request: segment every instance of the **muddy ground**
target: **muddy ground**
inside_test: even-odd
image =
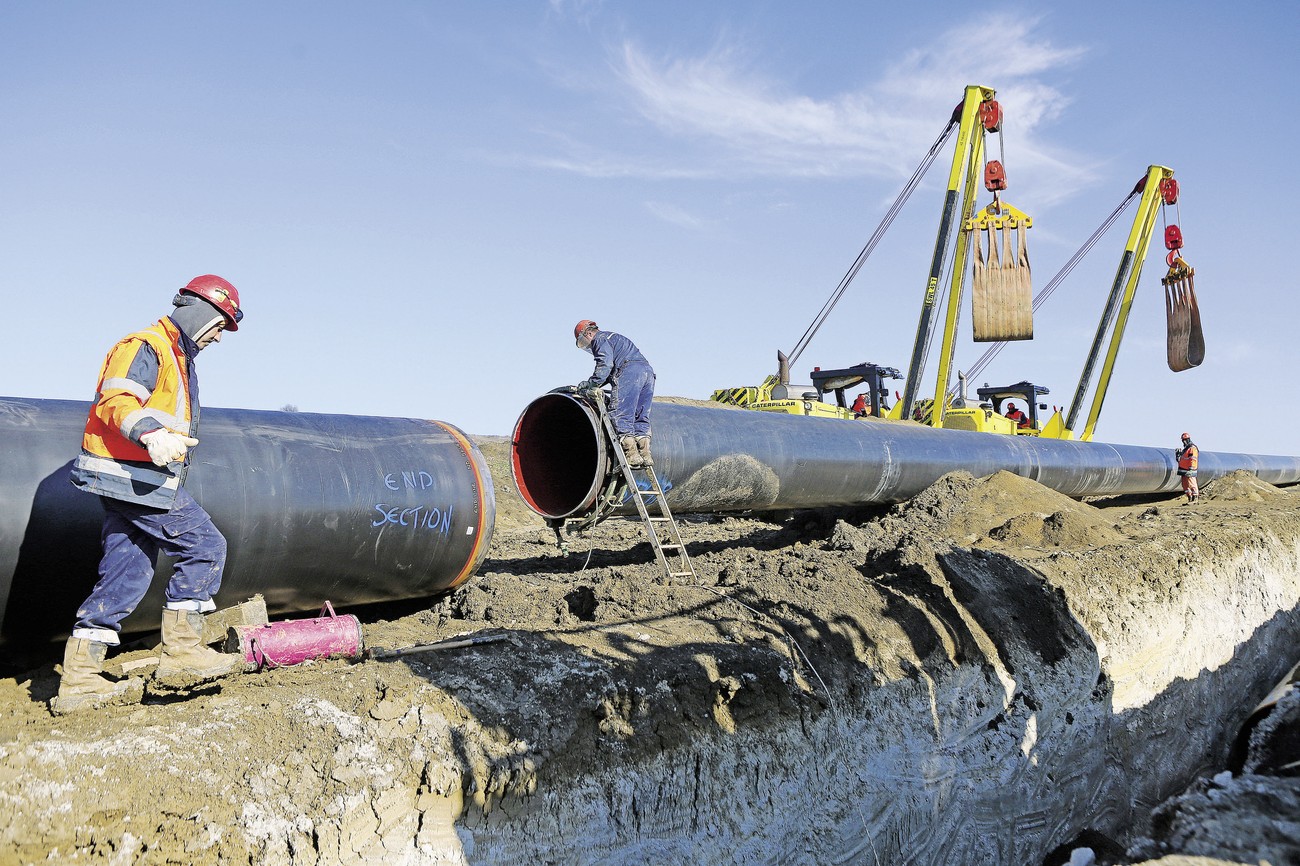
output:
[[[949,475],[907,504],[856,510],[686,518],[681,525],[699,576],[699,585],[672,585],[662,576],[637,522],[614,519],[573,540],[568,556],[512,489],[504,438],[476,437],[492,468],[497,494],[496,527],[487,562],[466,585],[445,597],[363,618],[365,645],[392,649],[467,635],[501,637],[494,643],[385,661],[333,659],[237,676],[189,693],[149,691],[143,703],[57,718],[46,707],[58,684],[53,663],[0,683],[0,863],[423,863],[412,852],[441,850],[456,821],[474,827],[556,780],[573,778],[615,742],[620,760],[637,760],[703,735],[824,711],[857,689],[855,669],[922,665],[929,648],[895,637],[863,582],[908,583],[920,593],[939,552],[963,547],[990,550],[1085,586],[1144,579],[1153,594],[1174,592],[1170,563],[1241,546],[1265,534],[1300,541],[1300,495],[1238,474],[1208,485],[1197,506],[1165,495],[1077,502],[1005,472],[986,479]],[[1299,745],[1286,727],[1267,730],[1272,754],[1249,768],[1257,774],[1207,779],[1158,816],[1152,838],[1086,839],[1106,862],[1217,862],[1171,857],[1180,853],[1254,864],[1264,856],[1249,845],[1267,837],[1274,864],[1300,861],[1300,842],[1271,838],[1300,827]],[[1071,597],[1081,621],[1119,617],[1109,594],[1081,590]],[[119,669],[149,659],[148,650],[124,650],[111,659]]]

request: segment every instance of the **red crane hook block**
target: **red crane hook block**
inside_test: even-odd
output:
[[[1181,232],[1179,228],[1176,224],[1170,224],[1165,229],[1165,245],[1168,250],[1175,251],[1183,248],[1183,240]]]
[[[1007,189],[1007,184],[1005,170],[1000,161],[996,160],[992,160],[986,163],[984,174],[984,182],[987,190],[994,192]]]
[[[1177,203],[1179,191],[1179,186],[1177,180],[1171,177],[1162,180],[1160,186],[1160,191],[1165,205],[1173,205]]]
[[[991,132],[996,132],[1000,131],[1003,118],[1002,110],[999,103],[995,100],[988,100],[980,104],[980,115],[981,121],[986,131]]]

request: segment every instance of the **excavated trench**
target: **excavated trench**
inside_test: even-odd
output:
[[[782,863],[1036,864],[1082,840],[1109,839],[1120,849],[1151,830],[1151,809],[1226,765],[1237,729],[1296,659],[1300,608],[1300,495],[1232,475],[1207,487],[1204,506],[1182,507],[1171,497],[1083,504],[1004,472],[985,479],[948,475],[906,504],[872,511],[805,514],[777,523],[741,518],[700,518],[684,526],[702,583],[678,587],[659,581],[635,523],[603,523],[573,556],[556,556],[547,531],[505,507],[481,574],[427,611],[364,625],[369,646],[423,643],[466,631],[506,633],[510,642],[389,662],[334,660],[247,675],[187,696],[155,696],[140,706],[107,707],[90,717],[50,718],[43,705],[58,684],[50,668],[0,684],[0,862],[390,864]]]
[[[684,863],[1037,863],[1068,840],[1095,835],[1125,841],[1156,805],[1223,764],[1233,735],[1255,703],[1294,661],[1300,587],[1300,552],[1294,539],[1269,538],[1251,549],[1230,551],[1177,569],[1176,593],[1145,598],[1139,573],[1129,586],[1097,583],[1095,590],[1113,594],[1112,616],[1095,621],[1093,603],[1071,598],[1071,590],[1088,587],[1089,557],[1061,564],[1082,579],[1072,585],[1000,554],[956,548],[939,556],[942,578],[903,573],[881,583],[873,603],[894,635],[886,637],[851,621],[828,621],[796,638],[818,645],[821,655],[864,660],[851,679],[829,682],[834,699],[823,703],[811,683],[804,692],[787,657],[770,656],[767,670],[731,665],[717,656],[698,660],[716,689],[711,709],[715,728],[674,748],[625,759],[616,737],[606,742],[581,773],[547,780],[545,791],[467,823],[460,833],[473,863],[553,862]],[[753,713],[744,694],[773,688],[788,685],[788,711]],[[656,701],[631,687],[619,715],[627,737],[655,735],[638,724],[638,700]],[[883,647],[901,642],[905,650],[893,656]],[[655,684],[665,698],[672,680]]]

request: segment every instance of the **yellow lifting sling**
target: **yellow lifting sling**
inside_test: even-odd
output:
[[[1169,367],[1174,373],[1200,365],[1204,361],[1205,347],[1198,304],[1194,288],[1194,270],[1175,252],[1171,252],[1172,261],[1168,274],[1161,280],[1165,290],[1165,302],[1167,317],[1167,358]]]
[[[1032,219],[1019,210],[995,198],[994,202],[978,213],[969,225],[975,246],[972,277],[972,315],[973,339],[978,342],[1029,340],[1033,338],[1031,270],[1026,243],[1026,230],[1032,226]]]

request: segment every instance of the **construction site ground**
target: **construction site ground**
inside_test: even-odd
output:
[[[675,586],[665,579],[636,520],[613,519],[572,540],[568,556],[512,488],[505,437],[475,437],[492,468],[497,500],[496,526],[488,558],[469,582],[444,597],[361,613],[366,646],[395,649],[469,635],[502,635],[497,642],[388,660],[332,659],[238,675],[188,692],[147,691],[144,701],[56,718],[47,707],[59,683],[54,662],[0,681],[0,863],[257,864],[503,862],[484,841],[498,824],[535,822],[537,863],[691,862],[654,854],[655,816],[646,792],[595,781],[603,764],[647,765],[692,745],[784,727],[852,706],[874,682],[924,680],[936,671],[936,656],[960,656],[961,637],[935,638],[920,612],[901,612],[889,594],[917,598],[941,592],[943,556],[989,553],[1050,577],[1080,621],[1141,629],[1141,604],[1186,591],[1184,563],[1209,563],[1252,544],[1300,546],[1300,495],[1238,473],[1209,485],[1196,506],[1173,494],[1078,502],[1006,472],[984,479],[951,474],[908,503],[850,510],[681,518],[700,584]],[[1230,759],[1226,740],[1220,766],[1205,766],[1186,797],[1096,838],[1064,839],[1052,862],[1067,862],[1070,846],[1090,843],[1102,862],[1227,863],[1300,862],[1300,782],[1294,769],[1210,781]],[[582,849],[581,824],[543,824],[528,804],[590,783],[591,821],[635,821],[645,841],[634,858]],[[1300,759],[1300,727],[1275,735],[1270,767]],[[834,761],[823,749],[798,747],[797,735],[780,758],[792,766]],[[697,815],[743,813],[747,804],[720,800],[694,807]],[[129,649],[109,659],[119,670],[148,657],[148,649]],[[1050,655],[1061,638],[1044,622],[1035,651]],[[727,862],[784,862],[772,855],[736,853]],[[1239,695],[1244,717],[1261,693]],[[854,792],[828,787],[826,798],[852,798]],[[1300,711],[1289,697],[1281,706],[1296,720]]]

